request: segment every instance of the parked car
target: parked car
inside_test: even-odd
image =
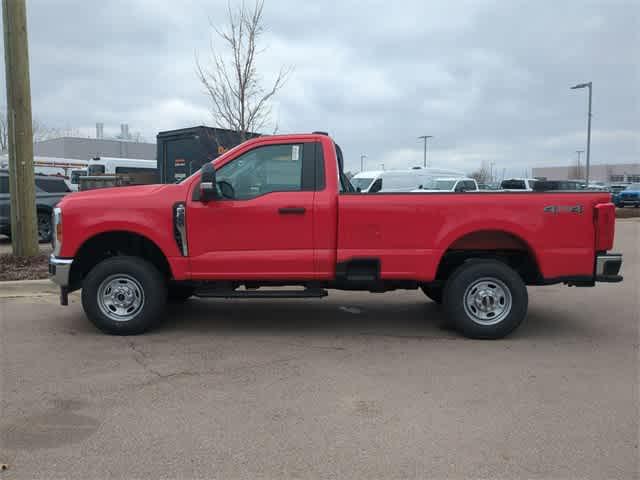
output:
[[[35,186],[38,230],[39,242],[47,242],[51,241],[52,233],[52,228],[51,217],[53,209],[60,200],[71,191],[64,178],[57,176],[35,175]],[[0,170],[0,234],[11,236],[11,225],[9,185],[9,177],[8,170]]]
[[[629,206],[640,207],[640,183],[635,183],[630,185],[629,185],[622,191],[618,193],[615,199],[615,203],[617,207],[622,207]]]
[[[501,189],[509,191],[533,191],[535,182],[539,181],[531,178],[513,178],[511,179],[506,179],[501,182]]]
[[[422,188],[412,190],[412,192],[472,192],[479,191],[479,187],[475,179],[467,178],[462,178],[438,178],[434,179],[428,183]]]
[[[585,189],[585,185],[583,182],[574,180],[538,180],[532,184],[532,186],[534,191],[580,191]]]
[[[344,174],[342,152],[328,135],[318,133],[259,137],[246,142],[203,165],[202,169],[176,184],[135,186],[75,193],[63,199],[54,210],[54,250],[50,260],[50,276],[61,288],[61,303],[66,305],[68,292],[82,289],[82,305],[88,318],[106,333],[125,335],[141,333],[153,327],[161,319],[167,301],[182,301],[192,296],[226,298],[315,298],[327,296],[327,289],[360,290],[375,292],[419,288],[436,303],[443,303],[448,319],[465,335],[476,338],[501,338],[516,329],[526,317],[528,301],[526,285],[566,284],[585,287],[601,282],[620,282],[621,254],[605,253],[613,247],[616,209],[605,192],[459,194],[447,192],[427,194],[397,193],[361,194],[353,191]],[[293,286],[305,289],[271,288]]]
[[[425,168],[417,168],[409,170],[392,170],[370,171],[361,172],[355,175],[350,181],[356,190],[363,193],[392,192],[408,192],[426,185],[431,182],[437,177],[464,177],[464,173],[451,170],[437,168],[427,167]]]

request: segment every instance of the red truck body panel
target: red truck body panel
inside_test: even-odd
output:
[[[338,263],[356,257],[380,258],[382,278],[408,278],[428,281],[434,278],[441,257],[449,249],[479,250],[525,246],[535,258],[544,278],[555,278],[573,275],[582,276],[593,274],[595,228],[591,212],[596,204],[608,201],[606,194],[560,193],[479,193],[457,194],[398,194],[342,195],[339,199]],[[550,205],[571,206],[581,205],[584,213],[544,213],[544,209]],[[504,242],[512,238],[512,244]]]
[[[331,280],[335,278],[337,265],[355,259],[378,259],[381,279],[407,279],[427,282],[434,279],[442,257],[449,250],[519,249],[529,251],[544,279],[593,276],[595,252],[612,247],[615,216],[607,193],[583,192],[552,193],[526,192],[339,194],[336,153],[333,141],[327,135],[287,135],[259,138],[248,141],[219,157],[214,164],[217,169],[255,147],[272,144],[318,142],[323,149],[325,186],[319,191],[273,192],[249,200],[193,201],[194,190],[200,185],[197,174],[176,185],[125,187],[70,194],[61,202],[64,224],[73,224],[73,229],[64,229],[60,257],[73,258],[85,241],[103,233],[118,231],[131,232],[148,238],[165,254],[175,280]],[[181,201],[186,205],[188,256],[182,255],[175,238],[173,207]],[[279,208],[304,208],[304,215],[280,215]]]

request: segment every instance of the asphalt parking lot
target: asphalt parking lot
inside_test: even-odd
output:
[[[158,330],[144,336],[126,338],[103,336],[86,321],[75,295],[71,307],[59,307],[54,296],[5,300],[0,303],[0,357],[1,375],[0,462],[9,465],[0,478],[197,478],[426,478],[638,478],[639,377],[638,360],[640,277],[640,221],[630,220],[617,222],[617,250],[624,252],[624,283],[582,290],[560,286],[530,288],[530,311],[526,323],[510,338],[498,341],[471,341],[440,327],[441,311],[417,291],[380,294],[333,292],[324,300],[194,300],[168,310],[166,323]]]

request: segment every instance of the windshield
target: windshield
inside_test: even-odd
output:
[[[367,177],[362,177],[358,178],[353,178],[350,180],[353,187],[357,190],[364,191],[368,189],[374,179],[375,178]]]
[[[453,190],[454,186],[455,186],[456,180],[436,180],[433,186],[433,189],[440,190]]]
[[[635,183],[628,186],[627,186],[626,190],[636,190],[634,191],[640,190],[640,183]]]

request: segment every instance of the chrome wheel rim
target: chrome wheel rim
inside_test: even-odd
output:
[[[123,322],[128,321],[135,317],[143,308],[145,300],[143,288],[139,282],[134,278],[125,274],[118,274],[110,276],[103,280],[98,289],[97,295],[98,305],[101,312],[110,319],[119,322]]]
[[[485,326],[490,325],[494,325],[502,321],[510,313],[512,306],[512,298],[510,290],[502,281],[496,278],[486,277],[477,280],[467,287],[464,296],[464,307],[468,317],[476,323]]]

